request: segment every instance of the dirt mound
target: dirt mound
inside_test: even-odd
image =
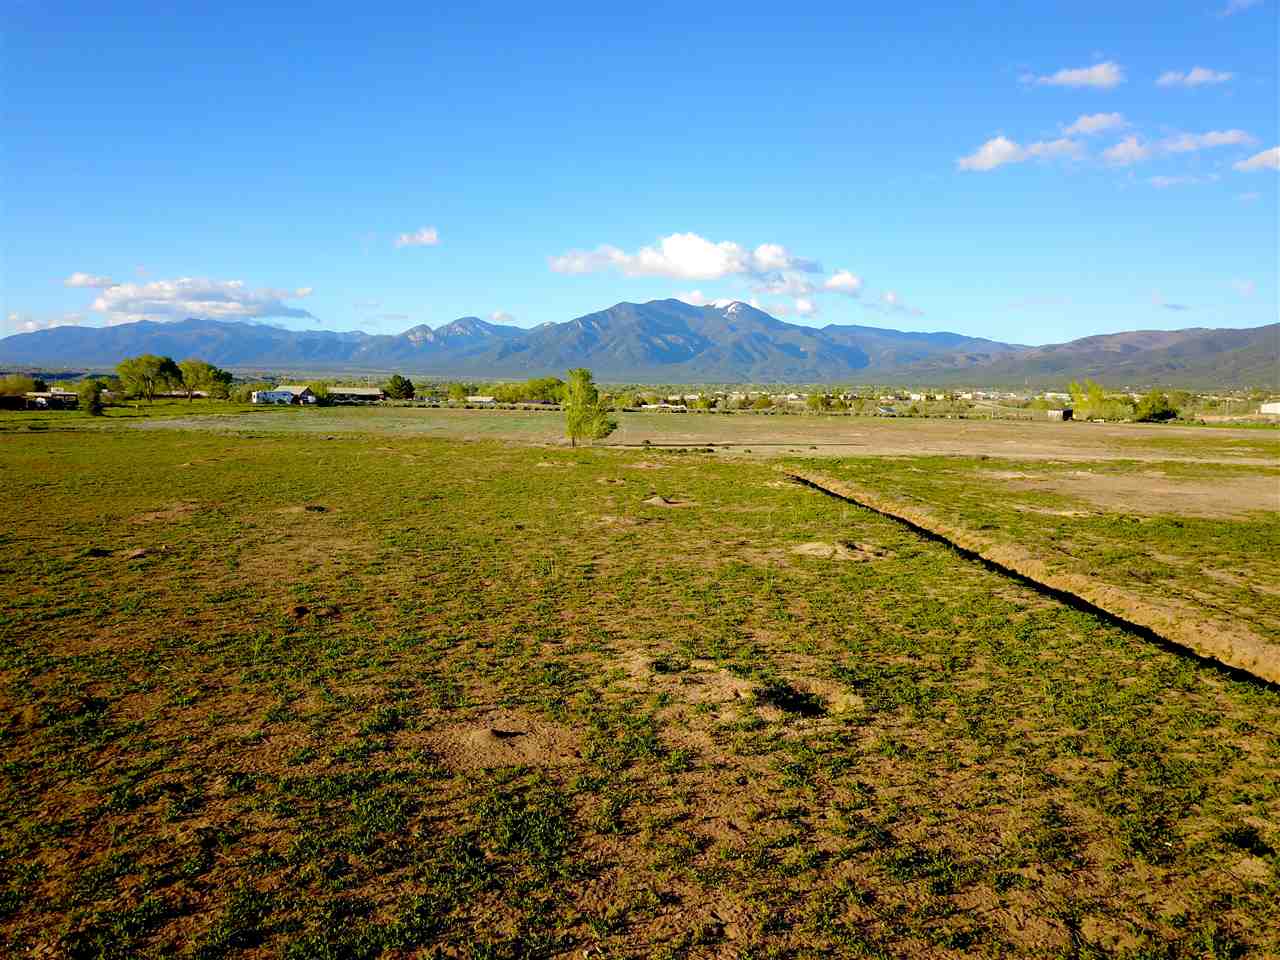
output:
[[[519,711],[502,710],[492,712],[472,722],[448,726],[434,732],[430,738],[430,748],[450,766],[459,769],[483,769],[508,766],[556,766],[575,762],[580,755],[577,737],[569,728]]]
[[[641,501],[645,504],[653,506],[670,507],[684,507],[693,505],[692,501],[670,498],[658,494],[654,494]]]
[[[600,484],[615,485],[620,484],[624,484],[628,481],[622,478],[599,478],[596,482]]]
[[[178,501],[166,508],[142,513],[130,518],[129,522],[134,524],[161,523],[179,520],[193,515],[199,508],[200,504],[196,501]]]
[[[844,542],[829,543],[823,542],[809,542],[792,547],[790,552],[794,555],[862,562],[881,558],[887,555],[886,551],[868,543]]]

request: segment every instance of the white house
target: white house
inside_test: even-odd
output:
[[[297,398],[294,393],[287,389],[279,388],[277,389],[252,391],[250,398],[252,404],[280,405],[290,405],[301,402]]]
[[[1260,405],[1259,412],[1264,415],[1280,416],[1280,400],[1274,400],[1265,402]]]

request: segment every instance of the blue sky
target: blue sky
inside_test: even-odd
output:
[[[1111,3],[886,6],[657,4],[639,8],[481,4],[371,9],[317,5],[275,9],[227,3],[196,11],[137,4],[10,4],[3,25],[3,334],[58,324],[210,316],[302,327],[387,332],[474,315],[527,325],[567,319],[629,299],[749,300],[793,322],[945,330],[1035,344],[1124,329],[1260,325],[1278,320],[1277,0]]]

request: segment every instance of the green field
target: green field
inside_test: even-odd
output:
[[[166,420],[3,416],[0,432],[0,955],[53,957],[809,957],[852,956],[1231,957],[1280,953],[1280,691],[1154,645],[976,564],[887,520],[786,481],[776,464],[753,454],[556,447],[559,416],[405,410],[263,411],[214,419],[167,406]],[[826,467],[939,502],[976,523],[1010,524],[1011,536],[1036,538],[1043,517],[1072,542],[1107,543],[1109,519],[1066,516],[1068,494],[1028,491],[1009,501],[1064,513],[984,512],[982,470],[1029,471],[982,462],[878,456],[910,436],[894,432]],[[1176,464],[1190,457],[1265,459],[1276,451],[1272,434],[1107,427],[1091,457],[1162,457],[1161,471],[1229,479],[1245,467]],[[1161,553],[1192,557],[1199,539],[1245,570],[1275,543],[1274,517],[1248,515],[1162,532]],[[993,425],[983,443],[1055,444],[1051,425]],[[623,423],[623,440],[639,443],[693,423],[655,417]],[[854,442],[819,418],[741,418]],[[935,424],[855,425],[864,432]]]

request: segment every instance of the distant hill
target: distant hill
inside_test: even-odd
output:
[[[983,372],[994,382],[1027,382],[1037,385],[1089,378],[1113,385],[1171,385],[1208,388],[1238,386],[1280,387],[1280,323],[1249,329],[1192,328],[1174,331],[1137,331],[1087,337],[1067,343],[1033,348],[987,363]],[[954,371],[948,371],[947,378],[954,380]]]
[[[599,378],[645,382],[811,382],[828,381],[1059,385],[1072,378],[1091,377],[1113,385],[1179,384],[1188,386],[1275,385],[1280,361],[1280,324],[1249,330],[1144,331],[1093,337],[1046,347],[1027,347],[945,332],[915,333],[867,326],[831,325],[819,329],[787,323],[742,302],[698,307],[674,299],[622,304],[562,323],[546,323],[530,330],[466,317],[436,328],[417,326],[396,335],[288,330],[268,325],[193,319],[170,323],[140,322],[103,328],[66,326],[0,339],[0,364],[110,368],[123,357],[146,352],[203,359],[233,369],[401,371],[412,374],[482,378],[559,375],[572,366],[589,366]]]

